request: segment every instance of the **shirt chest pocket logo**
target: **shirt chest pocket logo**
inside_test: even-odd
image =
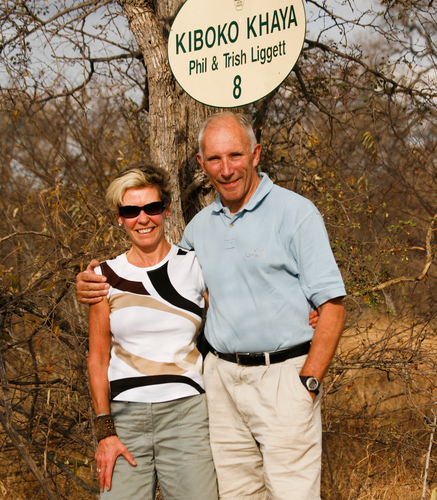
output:
[[[252,249],[251,251],[246,253],[245,257],[248,259],[265,259],[266,254],[266,250],[264,249]]]

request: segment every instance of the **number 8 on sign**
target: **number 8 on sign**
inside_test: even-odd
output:
[[[234,86],[233,95],[235,99],[238,99],[241,95],[241,77],[238,75],[236,75],[234,79]]]

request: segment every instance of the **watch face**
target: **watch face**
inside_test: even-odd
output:
[[[308,390],[313,391],[318,389],[319,385],[319,383],[317,379],[313,377],[311,377],[307,379],[307,386]]]

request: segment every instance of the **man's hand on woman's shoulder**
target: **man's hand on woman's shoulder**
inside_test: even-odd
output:
[[[94,258],[87,267],[85,271],[79,273],[76,278],[76,288],[77,298],[80,303],[91,305],[99,302],[107,295],[109,288],[109,284],[106,283],[107,279],[105,276],[99,275],[94,272],[94,269],[101,264]]]

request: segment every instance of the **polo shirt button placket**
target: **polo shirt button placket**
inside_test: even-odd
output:
[[[234,222],[230,222],[228,226],[228,228],[226,232],[226,249],[231,249],[235,248],[236,238],[236,232],[234,226],[235,226]]]

